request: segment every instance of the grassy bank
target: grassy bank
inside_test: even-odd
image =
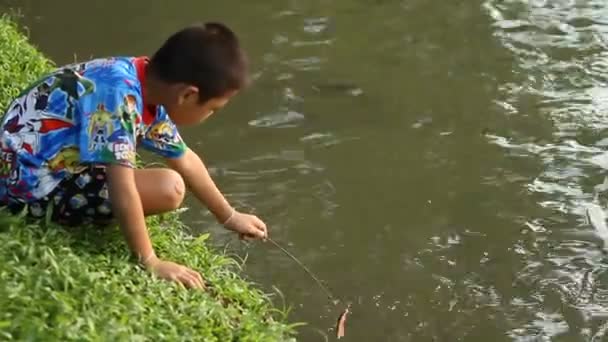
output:
[[[286,323],[285,311],[274,309],[267,295],[239,276],[238,261],[208,247],[205,242],[207,235],[195,238],[184,233],[184,228],[176,216],[149,219],[150,234],[159,256],[187,264],[200,272],[212,286],[205,292],[185,289],[176,284],[156,279],[134,263],[117,228],[101,231],[89,229],[68,230],[49,226],[26,225],[23,220],[0,213],[0,339],[28,340],[159,341],[199,340],[204,341],[282,341],[293,339],[293,327]],[[53,63],[38,52],[7,18],[0,18],[0,108],[4,109],[20,89],[53,67]]]

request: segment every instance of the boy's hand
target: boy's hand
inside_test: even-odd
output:
[[[220,222],[228,229],[237,232],[242,238],[245,237],[262,239],[266,239],[267,235],[266,225],[256,216],[240,213],[234,210],[226,200],[211,178],[208,171],[201,158],[191,150],[187,149],[186,153],[181,158],[173,159],[167,159],[167,163],[183,177],[185,182],[197,198],[207,206],[217,219]]]
[[[164,279],[179,282],[190,288],[205,288],[204,281],[199,273],[189,268],[173,262],[161,260],[155,257],[145,263],[146,268],[153,272],[157,276]]]
[[[267,236],[267,229],[265,223],[256,216],[247,214],[241,213],[235,210],[231,216],[227,219],[223,226],[228,229],[237,232],[241,238],[245,237],[249,238],[266,240]]]
[[[202,278],[198,273],[184,266],[171,262],[161,260],[156,257],[148,233],[144,216],[142,201],[136,186],[135,175],[133,169],[116,165],[112,165],[107,168],[108,184],[108,189],[114,212],[120,224],[121,229],[131,250],[145,267],[161,278],[180,282],[188,287],[199,288],[203,288],[204,286]]]

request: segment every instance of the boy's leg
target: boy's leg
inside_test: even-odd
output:
[[[169,169],[156,168],[154,169],[139,169],[135,170],[135,174],[136,186],[140,195],[145,215],[147,216],[159,214],[177,209],[181,206],[186,192],[186,187],[182,178],[177,172]]]
[[[73,176],[63,182],[53,196],[55,207],[53,220],[59,223],[72,226],[90,223],[98,225],[103,225],[111,223],[113,219],[107,186],[105,167],[92,167],[81,173]],[[169,169],[134,169],[136,185],[142,202],[145,216],[149,216],[171,211],[180,207],[185,195],[185,185],[183,180],[177,172]]]

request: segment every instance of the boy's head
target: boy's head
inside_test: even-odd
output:
[[[232,96],[246,85],[248,68],[247,59],[234,32],[224,25],[219,23],[207,23],[187,27],[173,34],[151,58],[148,68],[154,78],[162,82],[163,86],[163,103],[173,121],[179,125],[187,125],[200,122],[225,105]]]

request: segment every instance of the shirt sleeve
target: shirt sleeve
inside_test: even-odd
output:
[[[140,143],[142,147],[163,157],[173,159],[183,156],[187,148],[176,126],[171,120],[162,106],[159,106],[157,110],[156,117],[152,124],[146,128],[144,135]]]
[[[128,87],[105,87],[94,94],[80,100],[82,113],[80,125],[80,137],[79,142],[81,162],[89,164],[116,164],[134,168],[136,164],[136,126],[141,110],[141,98],[135,89]]]

